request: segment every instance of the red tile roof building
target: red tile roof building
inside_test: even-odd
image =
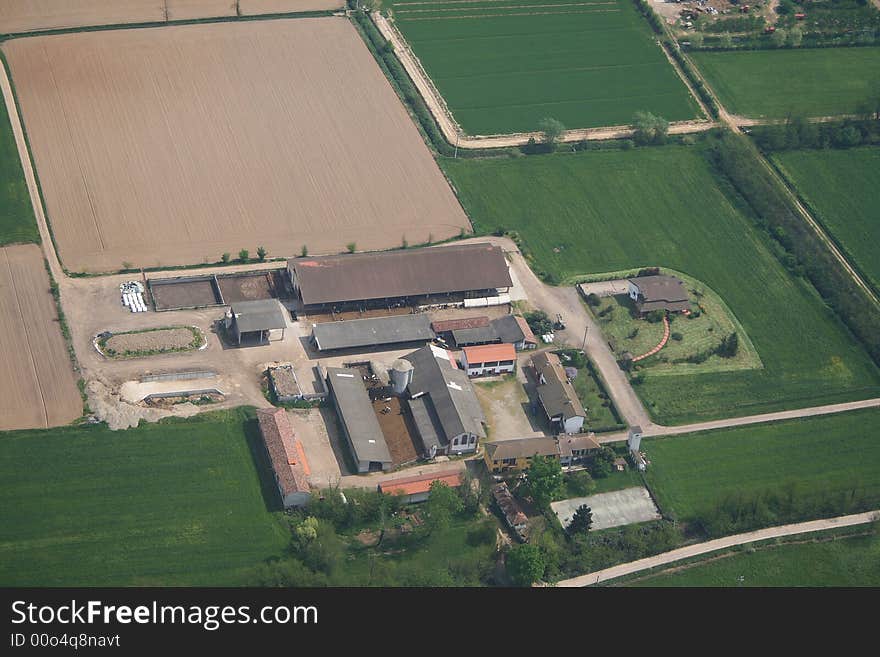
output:
[[[310,497],[308,478],[310,471],[301,442],[296,438],[286,411],[281,408],[257,410],[257,417],[264,443],[272,465],[277,485],[285,508],[305,505]]]

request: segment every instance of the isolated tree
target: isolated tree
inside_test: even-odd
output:
[[[357,247],[355,242],[351,242],[346,245],[346,247],[349,253],[353,253],[355,252]]]
[[[229,263],[231,257],[230,253],[226,252],[221,255],[221,261],[225,264]]]
[[[308,255],[308,249],[307,245],[303,245],[301,248],[301,257],[307,257]]]
[[[308,516],[303,522],[296,526],[295,530],[295,534],[300,543],[306,543],[317,538],[318,523],[318,519],[312,516]]]
[[[616,457],[614,451],[610,448],[606,446],[601,448],[592,458],[591,466],[590,470],[593,477],[598,478],[604,478],[611,474],[613,467],[613,463]]]
[[[669,124],[665,119],[645,111],[640,111],[635,113],[633,121],[633,126],[635,130],[634,137],[635,142],[640,145],[655,144],[664,144],[667,138]]]
[[[238,256],[239,260],[243,263],[247,263],[249,260],[249,251],[246,249],[241,249],[239,252]]]
[[[547,117],[540,120],[538,124],[539,130],[542,134],[543,143],[551,146],[558,142],[565,130],[564,125],[559,121],[551,117]]]
[[[541,551],[538,546],[530,544],[521,544],[513,547],[506,557],[506,564],[507,572],[513,583],[519,586],[529,586],[542,577],[545,569],[545,562]]]
[[[453,516],[463,510],[464,504],[458,492],[448,486],[444,481],[433,481],[430,486],[428,499],[425,505],[425,510],[429,531],[440,530],[447,528]]]
[[[738,334],[736,332],[724,337],[716,352],[718,355],[724,358],[732,358],[737,354],[739,345]]]
[[[408,241],[405,235],[403,235],[401,239],[401,247],[404,249],[408,248]]]
[[[550,503],[562,495],[564,488],[564,479],[559,460],[539,455],[535,455],[526,473],[527,490],[537,505],[542,509],[547,507]]]
[[[257,247],[257,256],[258,258],[261,262],[265,260],[267,253],[266,249],[262,246]]]
[[[588,505],[584,504],[577,508],[567,528],[568,534],[585,533],[589,531],[593,522],[592,510]]]
[[[777,28],[771,36],[771,41],[775,46],[780,47],[784,46],[788,38],[788,34],[786,30],[779,28]]]

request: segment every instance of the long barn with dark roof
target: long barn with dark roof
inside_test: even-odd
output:
[[[324,309],[350,307],[385,307],[395,305],[426,305],[436,303],[460,303],[466,298],[494,296],[508,292],[513,285],[503,251],[500,247],[486,243],[471,244],[381,252],[298,258],[288,260],[288,269],[295,294],[307,309]]]

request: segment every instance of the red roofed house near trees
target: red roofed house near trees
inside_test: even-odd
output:
[[[310,495],[310,487],[308,482],[309,468],[302,445],[295,435],[285,410],[281,408],[258,409],[257,416],[263,440],[275,474],[275,479],[285,508],[307,505]]]
[[[451,488],[458,488],[461,484],[461,473],[457,471],[448,471],[425,475],[418,475],[384,482],[378,485],[379,492],[394,495],[405,495],[407,503],[414,503],[426,501],[429,496],[431,484],[435,481],[440,481],[446,484]]]

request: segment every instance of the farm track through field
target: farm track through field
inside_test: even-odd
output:
[[[880,510],[863,513],[773,527],[735,535],[687,546],[654,556],[615,566],[558,582],[555,586],[564,587],[585,587],[678,561],[732,547],[764,540],[840,528],[873,522],[880,516]]]

